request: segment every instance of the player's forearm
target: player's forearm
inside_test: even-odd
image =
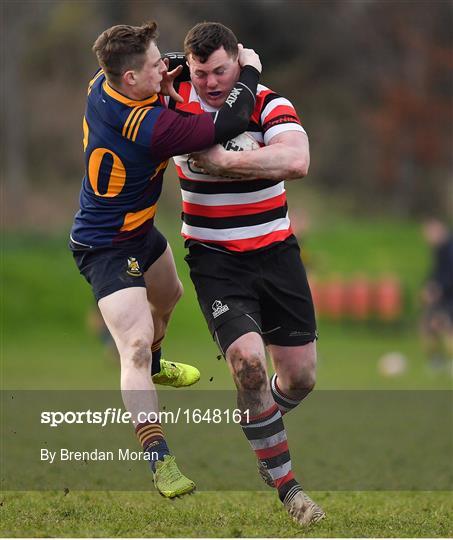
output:
[[[151,139],[151,150],[155,159],[164,161],[172,156],[197,152],[210,147],[216,142],[230,139],[245,131],[248,126],[255,102],[256,89],[260,74],[258,70],[252,66],[246,65],[243,69],[239,80],[234,86],[222,108],[217,112],[214,118],[211,113],[206,113],[195,115],[184,116],[167,109],[160,112],[159,120],[154,127]]]
[[[234,86],[224,104],[214,117],[215,129],[215,143],[224,142],[238,135],[246,130],[255,105],[255,99],[260,73],[256,68],[250,65],[246,65],[242,70],[239,80]]]
[[[243,179],[255,179],[260,178],[264,179],[277,180],[284,179],[289,180],[306,177],[309,166],[309,154],[302,152],[298,149],[294,148],[289,148],[283,144],[274,144],[257,150],[236,152],[226,152],[222,154],[222,162],[219,166],[219,174],[239,177]]]

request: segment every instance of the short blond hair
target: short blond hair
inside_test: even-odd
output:
[[[158,36],[157,23],[154,21],[149,21],[141,26],[119,25],[114,26],[104,31],[96,40],[93,46],[93,50],[97,57],[100,66],[104,71],[107,77],[110,81],[118,83],[121,79],[122,75],[128,70],[140,70],[143,66],[145,62],[145,54],[151,42],[156,40]]]

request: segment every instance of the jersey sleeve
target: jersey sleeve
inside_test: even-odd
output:
[[[250,116],[254,110],[256,90],[260,73],[255,68],[247,65],[242,69],[240,77],[220,110],[215,113],[205,113],[194,115],[184,115],[161,106],[136,106],[129,112],[122,128],[122,134],[133,142],[149,145],[153,159],[162,161],[174,156],[199,151],[207,148],[218,142],[223,142],[245,131],[249,123]]]
[[[149,140],[161,110],[165,110],[160,106],[150,105],[152,106],[136,106],[127,111],[126,115],[124,116],[121,131],[122,136],[130,141],[149,148]]]
[[[160,161],[168,159],[173,156],[199,151],[207,148],[213,145],[215,141],[215,127],[211,113],[205,113],[198,115],[194,115],[184,116],[171,110],[162,108],[153,128],[148,144],[150,143],[151,152],[154,158]]]
[[[267,144],[275,135],[289,131],[297,131],[306,133],[302,126],[298,115],[292,103],[287,99],[273,92],[269,92],[263,100],[260,116],[260,122],[264,136],[264,143]]]

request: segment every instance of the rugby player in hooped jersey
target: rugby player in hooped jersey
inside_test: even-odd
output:
[[[322,509],[306,495],[294,477],[282,416],[298,405],[314,387],[316,359],[316,325],[312,300],[297,242],[292,232],[289,220],[283,179],[293,179],[306,176],[309,164],[309,148],[307,136],[291,103],[264,86],[258,85],[254,112],[247,130],[262,148],[252,151],[229,152],[219,145],[199,154],[174,157],[181,184],[183,207],[183,234],[189,251],[186,258],[201,307],[211,332],[226,359],[237,388],[240,409],[250,411],[249,419],[243,421],[242,428],[257,457],[260,474],[268,485],[275,487],[284,506],[297,523],[306,525],[319,521],[325,515]],[[240,73],[237,39],[231,30],[218,23],[200,23],[190,30],[185,39],[185,52],[192,82],[180,82],[177,88],[185,102],[169,102],[175,109],[195,114],[218,110],[225,102]],[[275,373],[269,381],[266,366],[265,346],[272,357]]]
[[[80,209],[76,214],[70,237],[70,246],[79,270],[91,286],[105,322],[118,348],[121,364],[121,388],[124,403],[130,414],[138,438],[149,458],[156,487],[162,495],[171,498],[192,492],[196,485],[180,472],[168,448],[161,426],[157,420],[158,404],[153,382],[175,386],[186,386],[199,380],[199,371],[189,366],[160,361],[160,347],[171,312],[182,292],[170,248],[153,223],[165,169],[171,156],[204,149],[235,136],[245,130],[254,106],[254,99],[261,66],[258,55],[251,49],[240,49],[239,60],[242,70],[228,103],[214,115],[207,113],[199,116],[185,117],[162,106],[157,93],[161,92],[180,100],[173,87],[173,81],[181,69],[169,72],[156,45],[157,25],[153,22],[138,27],[119,25],[108,29],[99,36],[93,47],[101,67],[89,84],[86,112],[83,120],[84,144],[86,170],[80,195]]]

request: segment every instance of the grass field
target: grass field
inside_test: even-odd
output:
[[[3,535],[8,536],[157,537],[443,537],[451,537],[453,516],[451,505],[451,494],[418,492],[322,492],[314,494],[328,513],[328,519],[305,531],[289,520],[274,495],[261,492],[204,492],[172,502],[164,500],[155,494],[104,492],[54,493],[9,493],[4,496],[0,512]]]
[[[452,535],[451,492],[403,491],[335,491],[314,493],[329,515],[326,521],[305,532],[291,522],[273,493],[262,491],[203,491],[183,500],[172,502],[160,499],[151,487],[150,492],[98,492],[94,491],[2,492],[0,509],[2,536],[234,536],[321,536],[448,537]],[[119,371],[117,362],[108,355],[99,341],[87,327],[87,312],[92,304],[90,290],[78,273],[66,248],[66,238],[18,234],[5,237],[2,253],[2,387],[9,389],[118,389]],[[404,286],[408,316],[398,325],[336,324],[320,320],[318,389],[405,389],[432,390],[451,389],[451,379],[447,373],[431,373],[426,367],[416,328],[416,294],[428,266],[428,256],[416,224],[398,223],[343,223],[313,230],[305,247],[309,263],[320,276],[327,276],[334,271],[347,276],[361,271],[373,277],[389,272],[399,275]],[[205,390],[221,390],[234,388],[222,359],[217,361],[218,352],[209,336],[198,308],[183,259],[184,251],[172,228],[163,224],[162,229],[171,239],[179,272],[185,287],[185,294],[174,314],[165,347],[166,357],[196,364],[203,374],[198,387]],[[398,377],[381,377],[376,368],[381,354],[396,350],[408,358],[408,369]],[[219,477],[228,477],[231,470],[218,470]]]

